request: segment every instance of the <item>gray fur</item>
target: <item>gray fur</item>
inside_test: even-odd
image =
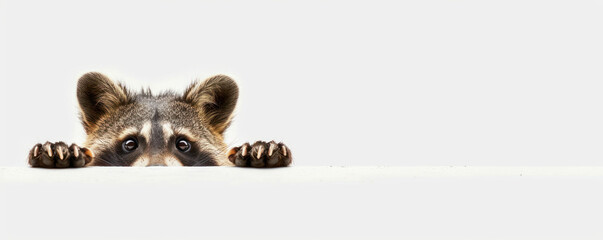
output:
[[[108,165],[127,166],[141,158],[148,158],[151,163],[154,159],[171,157],[179,159],[183,164],[192,165],[230,165],[225,157],[226,147],[223,141],[223,133],[229,124],[238,96],[238,89],[235,82],[231,79],[222,75],[210,78],[202,82],[195,82],[181,95],[168,92],[155,96],[149,91],[143,91],[139,93],[133,93],[123,86],[113,82],[108,78],[99,73],[87,73],[78,82],[78,98],[80,103],[82,123],[88,133],[85,146],[89,147],[97,156],[89,165]],[[162,127],[166,123],[170,124],[174,130],[183,129],[192,134],[196,140],[195,145],[198,152],[194,153],[195,157],[202,157],[201,161],[192,161],[173,148],[175,141],[184,136],[176,136],[172,139],[164,139]],[[123,139],[116,138],[125,130],[129,128],[135,128],[140,131],[145,123],[150,122],[152,126],[150,140],[140,135],[134,134],[128,137],[136,139],[140,145],[136,152],[119,154]]]

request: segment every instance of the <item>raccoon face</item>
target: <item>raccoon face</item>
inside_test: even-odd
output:
[[[115,83],[100,73],[87,73],[78,80],[77,95],[81,111],[81,120],[87,134],[86,146],[97,155],[89,165],[104,166],[203,166],[232,165],[226,158],[226,146],[223,141],[223,134],[229,125],[238,96],[238,88],[235,82],[227,76],[220,75],[212,77],[204,81],[191,84],[182,95],[169,92],[153,96],[149,90],[134,94],[120,84]]]

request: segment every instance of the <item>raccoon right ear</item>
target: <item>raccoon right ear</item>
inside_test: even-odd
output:
[[[208,123],[212,130],[218,134],[222,135],[226,128],[230,125],[232,114],[235,108],[237,101],[239,92],[237,84],[230,77],[223,75],[216,75],[218,76],[211,77],[202,82],[195,82],[185,91],[182,97],[184,101],[192,105],[199,110],[200,116],[201,119]]]
[[[81,111],[81,120],[87,133],[89,133],[96,128],[98,122],[101,118],[103,116],[120,106],[128,103],[130,99],[127,89],[124,87],[111,81],[108,77],[96,72],[85,73],[78,81],[77,88],[77,96]]]

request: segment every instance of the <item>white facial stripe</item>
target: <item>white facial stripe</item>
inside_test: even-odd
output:
[[[198,142],[198,137],[197,139],[193,133],[192,135],[192,132],[186,128],[181,128],[183,127],[175,129],[174,134],[178,135],[182,135],[186,137],[189,141]]]
[[[167,157],[164,161],[167,166],[183,166],[183,164],[177,159],[173,157]]]
[[[170,123],[166,122],[164,122],[163,124],[162,122],[162,127],[164,136],[164,140],[166,143],[167,145],[167,141],[171,138],[170,137],[174,135],[174,132]]]
[[[152,127],[152,123],[149,121],[144,123],[142,129],[141,127],[140,133],[148,142],[150,139]]]
[[[139,130],[135,127],[131,127],[126,129],[119,135],[118,140],[121,141],[122,141],[129,136],[133,135],[137,135],[138,131]]]
[[[144,167],[148,165],[149,163],[149,159],[145,157],[142,157],[138,159],[131,164],[131,166],[138,167]]]

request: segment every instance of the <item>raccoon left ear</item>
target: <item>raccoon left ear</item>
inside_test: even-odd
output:
[[[219,75],[209,78],[202,82],[195,82],[184,91],[183,100],[197,108],[201,115],[200,117],[208,123],[214,132],[222,134],[230,124],[232,114],[235,108],[237,101],[239,92],[238,87],[234,80],[227,76],[223,75]]]
[[[85,74],[78,80],[77,89],[77,96],[81,111],[81,119],[87,133],[90,133],[96,126],[98,121],[105,115],[116,109],[119,106],[127,104],[130,100],[128,92],[123,86],[115,83],[107,77],[97,72],[91,72],[86,74]]]

